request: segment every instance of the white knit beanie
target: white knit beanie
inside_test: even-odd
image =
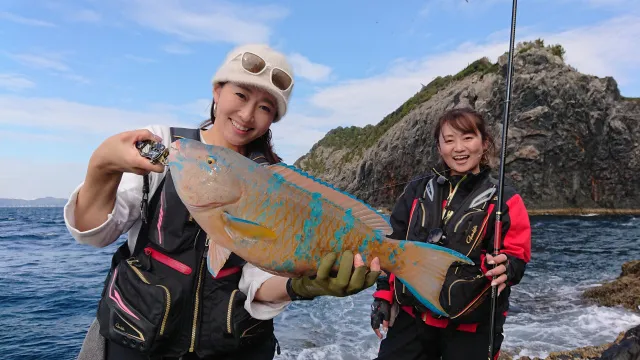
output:
[[[263,44],[245,44],[237,47],[229,52],[223,64],[217,71],[212,80],[212,84],[223,82],[231,82],[252,85],[263,89],[273,95],[277,101],[278,110],[274,122],[278,121],[286,114],[288,101],[293,88],[293,84],[285,91],[281,90],[274,85],[271,80],[271,68],[276,67],[281,69],[288,73],[292,78],[293,83],[293,69],[284,55]],[[258,75],[252,74],[244,70],[242,67],[240,55],[245,52],[250,52],[262,57],[267,64],[267,69]]]

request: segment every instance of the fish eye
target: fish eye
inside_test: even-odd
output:
[[[210,157],[207,159],[207,163],[210,165],[212,165],[216,162],[215,159],[214,159]]]

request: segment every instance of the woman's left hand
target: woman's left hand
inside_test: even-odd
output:
[[[495,268],[490,270],[485,273],[485,276],[492,279],[491,285],[493,286],[498,285],[498,296],[501,292],[507,285],[506,283],[508,279],[507,273],[508,259],[505,254],[500,254],[495,257],[487,253],[486,258],[486,263],[489,265],[498,264]]]

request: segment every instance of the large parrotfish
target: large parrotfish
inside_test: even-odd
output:
[[[385,237],[393,231],[387,220],[364,202],[291,166],[282,163],[266,166],[260,165],[232,150],[187,139],[179,139],[171,144],[168,165],[179,196],[195,220],[209,236],[208,270],[215,276],[232,252],[265,271],[287,277],[296,277],[315,274],[321,259],[327,253],[349,250],[360,254],[366,264],[378,256],[383,271],[395,274],[422,303],[437,314],[446,315],[438,300],[446,272],[453,262],[474,264],[469,258],[450,249],[422,242],[400,241]],[[334,271],[340,267],[336,263]]]

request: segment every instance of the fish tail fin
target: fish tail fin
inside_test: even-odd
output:
[[[389,269],[423,305],[436,314],[444,316],[449,316],[439,303],[439,298],[446,274],[451,265],[456,262],[467,264],[475,264],[469,258],[451,249],[428,243],[412,241],[401,241],[386,239],[396,243],[395,255]]]

